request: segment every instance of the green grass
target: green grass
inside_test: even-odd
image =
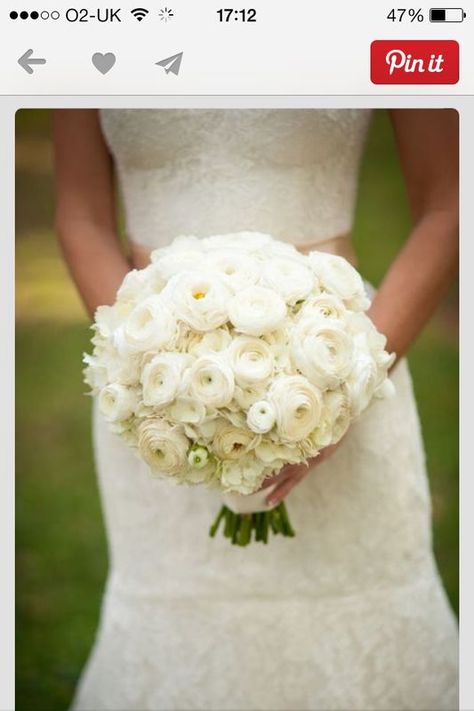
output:
[[[43,168],[42,157],[48,149],[47,135],[49,122],[46,112],[19,112],[18,117],[20,160],[17,176],[17,552],[17,710],[22,711],[51,711],[67,708],[79,674],[94,638],[106,568],[106,549],[90,442],[90,400],[83,396],[80,356],[87,347],[90,334],[87,322],[63,266],[50,227],[53,208],[52,182],[47,158]],[[410,361],[422,422],[433,501],[435,552],[450,599],[457,610],[458,594],[458,359],[456,290],[452,290],[411,352]],[[362,170],[360,197],[356,216],[355,240],[363,274],[376,284],[408,234],[409,218],[402,181],[387,118],[379,113],[374,124]]]

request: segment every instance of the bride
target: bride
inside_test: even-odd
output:
[[[393,110],[391,114],[413,216],[413,231],[385,277],[368,313],[399,358],[392,374],[397,396],[373,404],[352,427],[338,447],[327,449],[311,467],[285,467],[275,478],[272,501],[287,497],[297,539],[274,538],[268,546],[230,547],[225,539],[209,539],[206,531],[219,506],[218,493],[202,488],[180,488],[150,477],[146,467],[94,412],[95,454],[109,542],[110,568],[97,640],[73,701],[76,711],[235,710],[449,710],[457,708],[457,630],[432,554],[430,505],[420,428],[409,373],[403,356],[421,330],[456,272],[458,247],[457,114],[448,110]],[[182,234],[204,236],[249,230],[267,232],[304,250],[311,247],[339,254],[354,262],[350,238],[359,163],[371,115],[364,110],[66,110],[56,112],[57,230],[69,268],[91,316],[99,304],[110,303],[129,268],[146,264],[151,250]],[[131,257],[127,256],[118,238],[114,180],[119,180],[125,207]]]

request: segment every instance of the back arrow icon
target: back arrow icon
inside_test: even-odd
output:
[[[29,74],[33,74],[33,70],[31,65],[42,65],[46,63],[46,59],[42,58],[36,58],[32,57],[33,51],[32,49],[28,49],[18,60],[18,64]]]

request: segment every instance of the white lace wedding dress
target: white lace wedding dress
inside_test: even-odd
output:
[[[406,363],[401,361],[392,375],[397,391],[394,399],[376,402],[352,428],[339,449],[288,495],[287,504],[298,536],[294,539],[273,538],[267,546],[233,547],[224,538],[209,539],[208,527],[220,505],[219,495],[203,488],[176,487],[150,476],[145,465],[95,416],[96,458],[110,548],[110,570],[95,647],[80,682],[73,707],[78,711],[227,710],[440,710],[457,708],[457,630],[432,555],[430,505],[418,416]],[[250,229],[267,232],[296,244],[325,240],[350,231],[357,184],[358,167],[370,114],[360,110],[108,110],[101,113],[102,125],[121,180],[130,238],[143,246],[158,247],[182,233],[202,236]]]

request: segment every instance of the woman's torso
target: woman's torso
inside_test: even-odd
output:
[[[148,248],[163,246],[182,233],[202,236],[248,230],[265,232],[300,246],[322,242],[348,233],[351,228],[356,195],[358,170],[370,118],[370,110],[346,110],[294,109],[178,110],[159,109],[155,110],[101,110],[101,124],[109,147],[115,159],[125,206],[129,236],[132,242]]]

